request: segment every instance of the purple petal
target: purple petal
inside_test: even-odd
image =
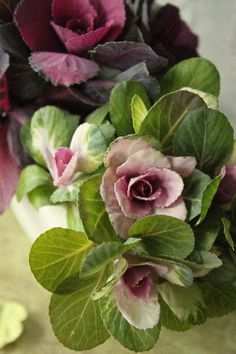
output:
[[[67,165],[63,171],[62,175],[55,179],[54,180],[54,185],[60,187],[66,186],[70,185],[73,181],[74,176],[78,165],[78,161],[79,157],[78,154],[74,154]]]
[[[128,323],[136,328],[146,330],[144,329],[152,328],[158,324],[160,316],[160,306],[158,302],[158,297],[157,292],[155,288],[150,286],[149,292],[149,296],[145,298],[139,298],[133,294],[123,280],[120,280],[117,284],[114,291],[114,298],[115,296],[117,306],[122,315],[127,321]],[[149,287],[149,284],[146,284],[146,287]]]
[[[140,43],[130,42],[110,42],[98,46],[93,52],[93,59],[100,64],[122,70],[125,70],[141,62],[145,62],[149,71],[155,72],[160,70],[167,65],[167,60],[157,55],[147,44],[139,42]]]
[[[108,32],[110,28],[109,26],[105,27],[102,27],[95,30],[92,30],[84,34],[78,34],[67,28],[64,28],[55,24],[56,23],[52,23],[52,25],[58,36],[63,43],[67,49],[69,53],[79,55],[84,55],[90,49],[91,49],[101,41]]]
[[[4,212],[9,205],[12,198],[15,193],[18,181],[19,175],[19,167],[15,159],[10,154],[8,145],[7,140],[7,135],[8,125],[9,124],[5,123],[0,125],[0,213]]]
[[[7,79],[5,75],[3,75],[0,79],[0,114],[8,112],[10,109],[10,104],[8,90],[8,84]]]
[[[30,59],[30,62],[34,70],[41,73],[55,85],[60,85],[69,86],[86,81],[90,78],[95,76],[99,73],[99,68],[97,64],[90,60],[84,58],[80,58],[76,56],[67,54],[54,53],[48,52],[36,52],[38,53],[33,53]]]
[[[194,170],[196,166],[197,162],[195,157],[188,156],[184,157],[174,157],[170,156],[168,158],[171,164],[173,170],[183,177],[186,177],[191,174]]]
[[[218,190],[216,196],[216,201],[221,204],[226,204],[231,202],[236,193],[236,165],[227,165],[229,166],[225,166],[225,175],[221,182]]]
[[[70,0],[65,3],[65,0],[53,0],[52,3],[52,12],[54,21],[58,24],[65,26],[66,26],[68,20],[79,18],[87,21],[91,21],[90,25],[93,25],[94,20],[97,18],[97,13],[89,0]]]
[[[120,207],[125,216],[129,218],[130,219],[136,220],[144,217],[148,215],[152,212],[152,204],[148,203],[137,203],[136,201],[132,200],[128,197],[128,184],[126,181],[125,177],[121,177],[115,184],[114,187],[115,191],[115,195],[118,201]]]
[[[66,148],[62,147],[58,149],[54,157],[57,168],[58,176],[61,177],[67,165],[68,165],[72,158],[74,154],[73,151],[68,148]]]
[[[52,0],[21,0],[16,8],[14,15],[14,19],[17,27],[21,34],[25,43],[29,46],[32,51],[64,51],[64,48],[54,31],[50,24],[51,18],[51,12]]]
[[[169,207],[165,208],[156,208],[154,214],[157,215],[165,215],[174,217],[183,221],[185,221],[187,216],[187,211],[186,206],[181,196],[178,200]]]
[[[127,160],[130,155],[142,150],[144,150],[152,147],[150,143],[146,141],[142,138],[130,138],[125,139],[123,138],[119,138],[112,144],[110,149],[105,157],[105,165],[115,167],[119,166]]]
[[[117,177],[128,176],[132,176],[139,175],[145,173],[148,169],[152,167],[165,168],[170,168],[171,166],[169,161],[167,157],[166,157],[160,152],[152,148],[147,148],[144,150],[142,150],[131,154],[123,164],[117,168]]]
[[[111,41],[116,39],[121,33],[125,23],[126,18],[124,1],[122,0],[90,0],[90,2],[94,7],[99,15],[99,25],[102,21],[104,26],[105,25],[109,24],[110,29],[105,39],[107,41]]]
[[[105,203],[107,213],[108,213],[110,220],[115,230],[119,236],[125,239],[128,237],[128,231],[130,227],[135,221],[129,218],[125,217],[120,207],[115,194],[114,190],[114,186],[117,181],[117,178],[115,172],[112,168],[108,168],[103,177],[100,191],[103,199]]]

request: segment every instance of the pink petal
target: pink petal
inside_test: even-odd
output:
[[[68,165],[72,158],[74,154],[73,151],[68,148],[60,147],[57,151],[54,158],[55,159],[56,167],[57,165],[58,176],[61,177],[67,165]]]
[[[86,54],[89,49],[91,49],[101,41],[107,33],[109,31],[110,27],[102,27],[95,30],[92,30],[84,34],[79,34],[67,28],[62,27],[57,25],[53,22],[52,25],[58,36],[61,40],[67,49],[69,53],[80,55]]]
[[[132,293],[129,288],[121,279],[117,284],[114,291],[114,298],[115,296],[117,306],[122,315],[127,321],[128,323],[136,328],[144,330],[150,328],[152,328],[158,324],[160,316],[160,306],[158,302],[158,296],[155,287],[152,287],[149,292],[149,296],[143,298],[139,298]]]
[[[180,197],[178,200],[169,207],[165,208],[156,208],[154,214],[157,215],[165,215],[174,217],[183,221],[185,221],[187,216],[187,210],[184,202],[182,198]]]
[[[115,184],[114,187],[115,191],[115,195],[118,201],[120,207],[125,216],[131,219],[137,220],[144,217],[148,215],[152,212],[152,204],[148,202],[146,203],[138,203],[137,201],[129,199],[127,193],[128,195],[127,189],[128,191],[128,185],[125,179],[125,177],[121,177]]]
[[[64,51],[64,48],[54,31],[50,24],[51,18],[51,6],[52,0],[21,0],[16,8],[14,15],[14,19],[17,27],[21,34],[26,44],[30,47],[32,51]]]
[[[135,221],[125,216],[122,211],[117,200],[114,190],[114,186],[117,181],[117,176],[116,178],[115,170],[109,167],[105,173],[104,173],[101,186],[100,192],[103,199],[105,203],[107,213],[108,213],[110,220],[115,230],[122,238],[126,239],[128,236],[128,231],[130,227]]]
[[[36,52],[38,53],[33,53],[30,59],[31,64],[34,70],[40,72],[55,85],[59,85],[70,86],[79,83],[87,81],[88,79],[97,75],[99,71],[99,66],[94,62],[90,60],[84,58],[80,58],[76,56],[67,54],[54,53],[48,52]]]
[[[4,211],[9,205],[12,198],[15,193],[18,181],[19,173],[20,172],[19,167],[15,159],[10,154],[8,145],[7,140],[7,133],[8,125],[5,123],[0,125],[0,183],[0,213],[4,212]]]
[[[124,1],[122,0],[90,0],[90,2],[94,7],[99,15],[99,19],[103,19],[103,25],[110,23],[110,30],[106,37],[106,41],[110,41],[114,40],[120,35],[125,24],[126,17]]]
[[[147,149],[139,151],[130,155],[127,159],[117,170],[117,177],[128,176],[133,176],[145,173],[150,167],[166,168],[170,168],[171,166],[169,160],[160,152],[152,148],[147,148]]]
[[[144,150],[152,147],[151,144],[146,141],[142,138],[119,138],[112,144],[110,149],[105,157],[104,162],[107,166],[111,166],[115,167],[119,166],[125,162],[129,157],[130,155],[142,150]]]
[[[77,169],[78,163],[78,158],[79,160],[78,154],[75,154],[71,159],[69,163],[68,163],[61,176],[59,176],[59,178],[54,180],[54,185],[61,187],[70,185],[73,181],[75,173]]]
[[[183,177],[186,177],[191,174],[194,170],[196,166],[197,162],[195,157],[188,156],[184,157],[176,157],[170,156],[168,158],[171,164],[173,170],[179,174]]]
[[[67,21],[71,19],[77,19],[75,18],[83,19],[88,20],[86,19],[92,18],[93,23],[97,16],[97,13],[92,5],[89,0],[70,0],[65,2],[65,0],[53,0],[52,3],[52,10],[53,18],[56,23],[61,25],[66,26]]]

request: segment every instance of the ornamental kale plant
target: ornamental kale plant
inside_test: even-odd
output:
[[[33,162],[22,171],[17,192],[18,201],[26,195],[36,208],[52,204],[59,204],[67,208],[68,228],[54,228],[39,236],[33,245],[30,254],[30,267],[37,281],[52,294],[49,309],[50,320],[56,337],[64,346],[77,351],[85,350],[98,346],[112,336],[128,349],[138,352],[149,350],[156,344],[162,326],[172,330],[185,331],[196,325],[202,324],[209,318],[222,316],[236,309],[236,264],[235,241],[236,235],[235,170],[236,162],[234,132],[226,116],[218,110],[218,100],[220,85],[219,75],[214,65],[204,58],[193,58],[181,62],[168,70],[160,81],[161,94],[154,100],[140,82],[130,80],[117,83],[111,91],[109,102],[95,110],[82,121],[78,115],[72,115],[53,106],[46,106],[36,111],[31,120],[21,128],[21,141]]]

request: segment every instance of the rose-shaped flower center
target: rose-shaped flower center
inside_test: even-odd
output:
[[[66,27],[71,30],[78,33],[78,34],[82,34],[87,32],[93,29],[93,27],[89,27],[89,25],[86,20],[76,19],[78,18],[75,18],[68,20],[66,24]]]
[[[74,155],[73,151],[68,148],[60,147],[55,154],[55,157],[54,157],[57,169],[58,177],[61,177],[67,166],[70,162],[72,158]]]
[[[152,268],[149,266],[144,265],[142,266],[136,266],[128,268],[128,269],[123,276],[122,280],[129,289],[132,294],[138,298],[143,299],[147,299],[150,294],[150,292],[154,285],[154,282],[152,278],[153,274],[152,273]]]
[[[128,184],[128,188],[127,193],[128,198],[132,200],[141,201],[154,200],[158,198],[162,193],[162,189],[159,182],[155,177],[151,176],[145,176],[144,179],[141,175],[141,177],[131,178]]]

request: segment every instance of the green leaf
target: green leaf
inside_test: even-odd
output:
[[[92,248],[93,244],[89,239],[88,241],[86,234],[67,229],[58,228],[54,228],[41,235],[34,243],[31,249],[30,256],[30,263],[31,269],[35,277],[40,284],[49,291],[54,292],[60,283],[62,283],[67,278],[79,271],[83,259],[91,248]]]
[[[165,328],[176,331],[186,331],[191,328],[191,324],[185,321],[182,321],[177,318],[177,317],[170,308],[163,300],[160,294],[159,295],[159,302],[161,306],[161,323]]]
[[[134,133],[132,121],[131,105],[132,99],[136,94],[142,99],[146,107],[149,107],[150,105],[149,99],[144,88],[142,84],[134,81],[123,81],[125,82],[118,83],[113,89],[111,93],[110,100],[110,111],[111,121],[116,130],[116,131],[119,136],[123,136]]]
[[[43,185],[36,188],[30,192],[28,194],[28,198],[30,202],[34,207],[37,210],[43,206],[52,205],[50,198],[51,194],[54,192],[55,188],[53,185]]]
[[[144,103],[142,99],[137,95],[135,95],[132,99],[131,104],[131,108],[132,116],[133,126],[135,133],[139,133],[141,125],[145,118],[148,112],[147,108]]]
[[[202,293],[199,287],[195,284],[190,287],[186,288],[181,287],[168,283],[164,283],[166,284],[159,285],[158,289],[164,301],[179,320],[193,325],[198,324],[205,322],[206,318],[206,312],[205,305]]]
[[[217,97],[208,93],[198,90],[187,87],[184,87],[180,90],[188,91],[200,96],[206,104],[208,108],[217,109],[218,109],[219,105],[219,101]]]
[[[38,164],[46,167],[46,165],[43,157],[42,156],[37,154],[37,150],[36,153],[32,142],[31,127],[30,129],[31,124],[31,120],[29,121],[21,127],[20,133],[20,137],[21,143],[28,154],[28,155],[32,157],[34,156],[34,159]]]
[[[80,232],[84,232],[84,230],[82,222],[80,217],[77,203],[67,203],[67,220],[68,228]]]
[[[157,257],[161,257],[163,255],[172,256],[176,257],[183,258],[187,257],[192,251],[194,247],[194,236],[191,227],[187,224],[180,220],[169,216],[149,216],[139,220],[132,225],[129,231],[129,237],[137,237],[141,238],[144,245],[147,251],[152,255]]]
[[[23,324],[22,322],[26,320],[27,316],[26,310],[19,304],[14,302],[10,302],[0,301],[0,349],[11,343],[15,342],[21,335],[23,331]]]
[[[198,164],[198,168],[204,172],[212,172],[217,166],[221,165],[231,152],[233,148],[234,141],[233,137],[234,133],[232,128],[227,118],[221,112],[207,108],[201,108],[189,114],[186,120],[181,124],[174,137],[173,142],[173,148],[175,156],[195,156]],[[223,130],[224,134],[221,134]]]
[[[130,249],[135,248],[136,244],[140,241],[136,239],[130,239],[123,244],[116,242],[109,242],[103,243],[99,245],[95,248],[91,250],[85,259],[82,265],[80,273],[81,277],[87,277],[95,274],[103,269],[107,265],[117,259]]]
[[[103,278],[104,272],[93,277],[83,279],[72,277],[71,284],[66,280],[67,286],[70,286],[71,293],[64,295],[53,295],[51,299],[49,310],[50,319],[54,333],[60,342],[65,346],[76,351],[88,350],[101,344],[109,338],[109,334],[103,324],[100,313],[98,301],[93,301],[92,297],[98,288]]]
[[[229,313],[236,309],[236,287],[229,285],[223,284],[219,285],[207,283],[201,283],[199,285],[201,289],[207,308],[206,307],[208,317],[220,317]]]
[[[88,180],[81,186],[79,196],[79,210],[82,222],[85,230],[89,238],[99,245],[104,242],[115,241],[121,241],[119,237],[116,234],[109,220],[105,207],[105,205],[100,194],[101,176],[96,175]]]
[[[200,214],[201,210],[202,203],[203,193],[210,182],[211,180],[209,176],[202,172],[196,169],[195,169],[192,174],[185,178],[184,179],[184,186],[183,197],[187,207],[188,213],[188,218],[190,221]]]
[[[18,202],[20,202],[23,198],[25,196],[32,191],[38,187],[44,185],[52,186],[52,179],[49,173],[41,167],[36,165],[29,165],[22,171],[20,177],[16,194]]]
[[[194,277],[203,277],[209,273],[211,271],[222,266],[222,262],[218,257],[217,255],[211,252],[201,251],[199,251],[195,250],[191,256],[190,260],[188,260],[186,264],[191,268],[193,273]]]
[[[103,297],[99,300],[102,318],[105,325],[110,334],[122,344],[122,345],[130,350],[137,352],[141,352],[149,350],[154,346],[159,337],[160,331],[160,324],[151,329],[143,330],[138,329],[130,325],[124,318],[120,312],[116,305],[116,301],[113,294]]]
[[[231,223],[229,219],[225,217],[222,218],[222,219],[224,231],[224,233],[226,240],[230,246],[233,251],[235,250],[235,247],[230,230],[231,226]]]
[[[46,150],[50,150],[52,154],[56,151],[58,147],[68,147],[71,141],[73,135],[79,123],[79,116],[72,115],[66,114],[61,110],[53,106],[45,106],[37,111],[33,116],[31,121],[30,130],[32,138],[32,145],[33,149],[31,157],[37,161],[43,161],[46,167]]]
[[[162,151],[171,151],[172,141],[176,131],[181,123],[186,117],[189,113],[201,107],[205,107],[206,106],[203,100],[199,96],[189,92],[185,91],[177,91],[160,98],[160,100],[152,106],[142,124],[141,125],[140,133],[145,135],[149,135],[154,137],[161,143],[160,147]]]
[[[86,122],[98,125],[101,125],[105,120],[109,112],[109,105],[108,103],[96,109],[90,114],[87,116],[85,120]]]
[[[197,224],[200,224],[205,218],[210,208],[214,198],[218,189],[223,176],[219,175],[220,176],[215,177],[207,186],[203,193],[202,201],[201,206],[201,212],[199,220],[198,219]]]
[[[196,244],[196,248],[201,251],[209,251],[212,247],[222,227],[222,223],[221,221],[222,215],[222,211],[219,207],[214,209],[210,210],[207,215],[207,216],[201,224],[194,227],[193,229],[195,236]]]
[[[209,61],[205,59],[201,58],[194,58],[182,61],[170,69],[164,76],[161,81],[161,85],[162,95],[182,88],[183,87],[188,87],[202,91],[213,95],[218,97],[220,90],[220,79],[219,74],[215,66]]]

